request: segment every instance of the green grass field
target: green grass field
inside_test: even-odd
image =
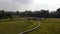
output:
[[[41,22],[41,26],[37,29],[31,32],[25,34],[60,34],[60,19],[48,18],[50,19],[47,19],[43,21],[44,20],[38,20]]]
[[[11,20],[7,19],[3,19],[1,20],[0,18],[0,34],[19,34],[20,32],[28,30],[32,28],[38,24],[35,22],[40,21],[41,24],[39,28],[31,32],[25,33],[28,34],[60,34],[60,19],[48,18],[50,19],[42,20],[35,20],[37,21],[31,20],[26,20],[14,19]]]
[[[12,20],[6,19],[0,19],[0,34],[18,34],[23,31],[28,30],[32,28],[38,24],[36,22],[31,20],[29,21],[30,20],[25,20],[13,19]]]

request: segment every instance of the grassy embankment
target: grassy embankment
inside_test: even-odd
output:
[[[28,34],[60,34],[60,19],[56,19],[53,18],[45,20],[44,21],[40,20],[41,24],[41,25],[37,30],[27,33]]]
[[[37,25],[37,23],[33,21],[23,20],[15,19],[11,20],[7,19],[3,19],[1,20],[0,18],[0,34],[18,34],[23,31],[30,29]]]

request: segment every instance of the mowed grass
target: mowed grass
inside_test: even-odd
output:
[[[29,21],[30,20],[25,20],[13,19],[12,20],[6,19],[0,19],[0,34],[19,34],[20,32],[24,32],[22,31],[28,30],[32,28],[38,24],[36,22],[31,20]]]
[[[27,33],[28,34],[60,34],[60,19],[55,18],[57,19],[51,18],[44,20],[39,20],[41,24],[39,28],[31,32]]]

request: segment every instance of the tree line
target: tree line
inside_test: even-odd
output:
[[[44,18],[60,18],[60,8],[59,8],[55,11],[48,12],[50,11],[48,10],[46,10],[34,11],[35,12],[27,10],[23,12],[18,11],[14,12],[8,12],[10,11],[7,12],[3,10],[0,10],[0,19],[6,19],[4,18],[8,19],[6,18],[12,19],[14,15],[22,17],[31,17]]]

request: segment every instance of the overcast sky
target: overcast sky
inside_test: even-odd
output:
[[[0,0],[0,10],[6,10],[13,11],[20,10],[18,11],[30,10],[34,10],[32,11],[36,10],[40,10],[43,9],[53,11],[57,9],[58,8],[60,8],[60,0]]]

